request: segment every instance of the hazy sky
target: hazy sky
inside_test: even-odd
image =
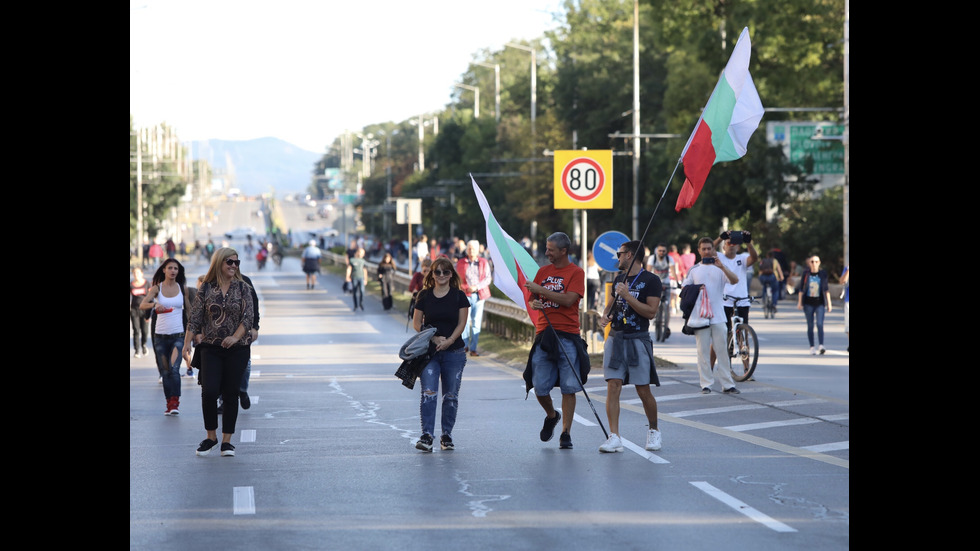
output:
[[[506,42],[536,39],[557,25],[552,14],[560,10],[560,0],[130,0],[130,110],[136,126],[151,126],[164,122],[176,128],[180,140],[279,138],[310,151],[321,153],[345,130],[359,130],[368,124],[403,120],[442,109],[449,101],[455,84],[479,50],[500,51]],[[492,98],[492,90],[480,92]]]

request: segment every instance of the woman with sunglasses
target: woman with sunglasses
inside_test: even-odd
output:
[[[814,355],[818,352],[814,347],[814,325],[816,325],[819,348],[819,354],[823,355],[826,351],[824,347],[824,328],[823,328],[825,313],[829,313],[832,309],[827,272],[820,268],[821,261],[818,255],[813,255],[807,261],[809,270],[804,272],[798,285],[798,309],[804,311],[807,324],[807,335],[810,346],[810,355]]]
[[[235,456],[235,447],[230,443],[237,421],[241,380],[249,360],[254,316],[254,308],[250,286],[243,280],[239,270],[240,260],[235,249],[224,247],[215,251],[191,309],[183,346],[183,356],[190,362],[192,341],[197,334],[201,334],[201,339],[197,346],[200,350],[202,395],[202,410],[207,437],[200,444],[195,454],[205,456],[218,444],[216,433],[218,426],[217,399],[220,393],[223,399],[221,456]]]
[[[430,272],[424,277],[422,290],[418,292],[413,320],[413,328],[418,332],[425,326],[431,326],[437,329],[429,344],[431,359],[420,374],[421,388],[420,410],[422,435],[416,443],[416,449],[428,452],[432,451],[439,385],[442,381],[441,450],[454,450],[454,445],[451,435],[457,417],[458,397],[463,369],[466,362],[464,344],[460,339],[468,318],[469,301],[461,288],[460,278],[452,262],[446,257],[439,257],[432,262]]]
[[[181,395],[180,366],[182,353],[178,350],[185,336],[185,312],[190,311],[190,303],[186,289],[186,277],[185,270],[181,263],[173,258],[168,258],[160,264],[154,275],[151,286],[140,305],[141,310],[153,309],[153,320],[151,324],[152,343],[156,362],[162,381],[165,396],[167,403],[164,415],[179,415],[179,399]]]

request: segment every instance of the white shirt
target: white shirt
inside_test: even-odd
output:
[[[726,283],[724,290],[724,294],[737,297],[748,297],[747,282],[747,265],[748,259],[751,255],[748,252],[738,253],[734,258],[729,258],[723,254],[718,254],[718,261],[722,262],[729,270],[736,274],[738,278],[738,282],[734,284]],[[749,306],[751,303],[747,300],[740,300],[737,306]],[[724,303],[725,306],[731,307],[736,306],[732,300],[728,299]]]
[[[723,297],[725,286],[728,282],[728,278],[719,267],[699,263],[691,268],[684,280],[683,285],[693,284],[698,285],[704,284],[711,307],[712,315],[711,324],[727,324],[727,317],[725,313]]]

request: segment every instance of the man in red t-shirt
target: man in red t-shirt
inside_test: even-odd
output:
[[[576,392],[583,390],[579,375],[571,370],[584,368],[587,375],[588,357],[580,331],[579,316],[579,302],[585,294],[585,273],[582,268],[570,262],[568,257],[572,242],[563,232],[557,232],[548,237],[545,255],[551,263],[540,268],[532,281],[525,282],[525,286],[535,297],[530,304],[531,308],[542,311],[536,322],[536,338],[529,355],[530,375],[537,400],[547,414],[540,435],[542,441],[551,440],[557,422],[563,418],[560,449],[572,449],[570,433],[576,403]],[[556,385],[560,386],[562,397],[562,414],[555,410],[550,392]],[[547,330],[550,324],[555,331]]]

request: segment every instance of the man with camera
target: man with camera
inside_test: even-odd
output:
[[[734,284],[739,281],[738,276],[719,261],[714,246],[714,241],[709,237],[702,237],[698,243],[698,252],[703,260],[691,268],[682,285],[704,285],[712,316],[708,327],[695,331],[699,376],[703,394],[709,394],[714,380],[710,357],[713,349],[727,350],[727,337],[724,301],[724,291],[726,284]],[[727,354],[720,354],[718,362],[720,367],[716,372],[722,384],[723,392],[727,394],[739,394],[732,377],[730,359]]]
[[[611,340],[604,347],[603,358],[604,377],[607,382],[606,410],[610,428],[609,439],[598,448],[601,453],[612,453],[625,451],[619,433],[620,397],[623,384],[633,384],[641,401],[649,424],[645,449],[653,451],[661,450],[662,437],[658,427],[657,402],[650,389],[650,384],[660,385],[653,358],[653,350],[648,321],[656,315],[663,294],[661,279],[651,272],[643,270],[641,259],[635,257],[641,246],[640,241],[630,241],[622,244],[617,252],[619,273],[614,280],[613,291],[616,300],[609,301],[599,322],[601,328],[612,322]]]
[[[726,284],[724,290],[725,295],[735,297],[749,297],[747,268],[757,262],[759,257],[751,241],[751,233],[747,231],[724,231],[714,241],[715,249],[719,249],[724,253],[718,256],[718,261],[723,264],[738,277],[738,282]],[[748,324],[749,319],[750,301],[746,298],[736,302],[730,298],[725,298],[724,305],[727,331],[731,333],[732,329],[731,319],[736,307],[740,317]],[[711,356],[711,365],[714,366],[716,353],[712,347]],[[747,246],[748,252],[737,252],[743,243]]]

